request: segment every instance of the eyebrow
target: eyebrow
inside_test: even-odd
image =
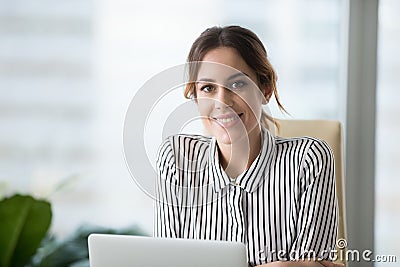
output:
[[[230,76],[227,80],[231,80],[237,78],[235,77],[245,76],[249,77],[249,75],[243,72],[239,72],[239,73],[234,74]]]
[[[240,72],[236,73],[227,78],[228,81],[236,78],[241,76],[245,76],[249,77],[249,75],[243,72]],[[213,79],[209,78],[202,78],[197,81],[198,82],[217,82]]]

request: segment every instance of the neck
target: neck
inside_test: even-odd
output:
[[[248,138],[242,138],[238,140],[231,144],[218,144],[220,152],[219,154],[220,160],[221,165],[229,177],[235,178],[248,169],[257,157],[261,149],[261,132],[259,126],[254,129],[248,134]]]

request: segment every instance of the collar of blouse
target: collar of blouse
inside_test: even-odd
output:
[[[275,157],[275,138],[267,129],[262,126],[262,146],[260,152],[249,168],[237,177],[233,179],[228,176],[220,165],[217,152],[218,146],[215,137],[212,138],[210,142],[208,168],[209,176],[214,189],[215,193],[219,192],[229,184],[240,187],[249,193],[253,192],[263,183],[271,168],[271,163]]]

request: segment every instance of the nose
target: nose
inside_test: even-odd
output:
[[[232,106],[234,102],[233,97],[234,99],[234,93],[230,90],[221,86],[219,87],[218,88],[217,93],[215,96],[215,108],[220,109],[222,109],[228,107],[232,107]]]

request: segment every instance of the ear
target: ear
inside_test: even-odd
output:
[[[272,88],[267,85],[261,85],[261,88],[260,88],[264,96],[264,98],[262,104],[264,105],[268,103],[271,97],[273,92]]]

